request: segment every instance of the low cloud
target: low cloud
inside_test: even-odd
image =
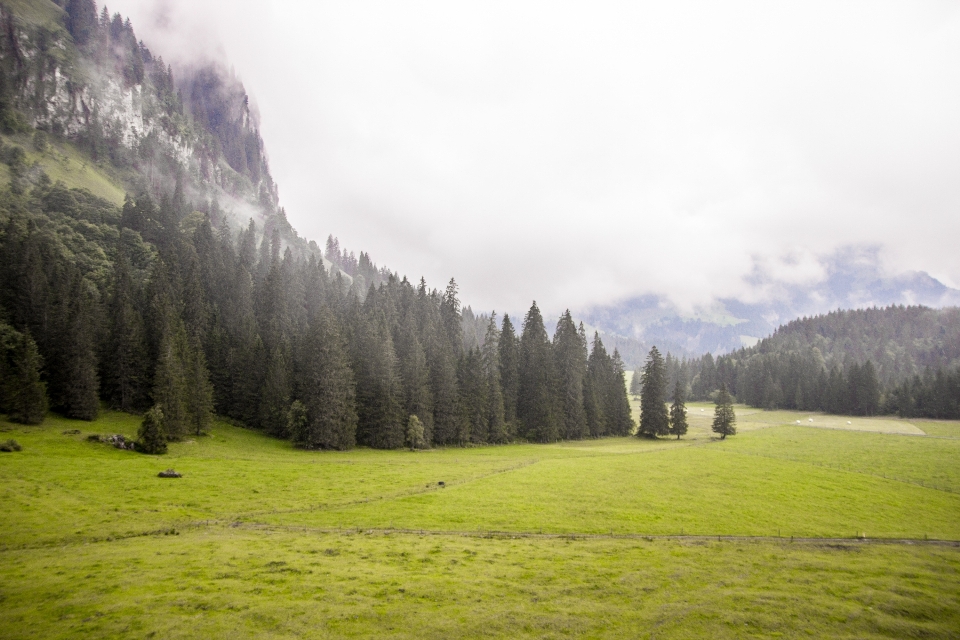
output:
[[[333,232],[345,247],[368,251],[377,262],[440,287],[453,275],[473,308],[523,311],[534,298],[550,313],[654,293],[689,309],[717,298],[775,296],[779,287],[825,278],[825,258],[848,246],[875,246],[886,270],[925,270],[953,287],[960,285],[956,240],[960,235],[960,11],[948,2],[876,3],[614,3],[572,5],[552,3],[233,2],[227,6],[210,0],[157,2],[122,0],[109,7],[132,17],[137,33],[167,58],[206,56],[229,60],[260,107],[262,131],[288,217],[301,234],[320,241]]]

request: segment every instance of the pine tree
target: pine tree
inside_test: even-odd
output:
[[[539,442],[556,442],[560,437],[559,425],[556,414],[555,373],[552,346],[547,335],[539,309],[534,301],[525,318],[520,343],[519,382],[518,389],[517,412],[523,435],[531,440]]]
[[[721,435],[721,439],[725,439],[726,435],[736,435],[736,429],[735,424],[736,420],[732,400],[725,383],[721,383],[717,398],[714,417],[712,425],[712,431]]]
[[[357,379],[357,412],[358,416],[357,441],[362,444],[376,448],[391,449],[402,447],[404,442],[404,424],[402,412],[401,384],[398,369],[398,364],[391,336],[386,326],[386,320],[378,310],[372,310],[361,321],[355,351],[354,360]]]
[[[642,388],[641,382],[642,374],[642,368],[638,368],[632,373],[631,380],[629,390],[630,395],[635,396],[639,396]]]
[[[404,415],[416,415],[424,430],[424,438],[428,442],[432,439],[433,409],[432,393],[430,387],[430,371],[428,366],[426,353],[419,339],[415,311],[408,308],[397,331],[398,335],[396,346],[402,389]]]
[[[148,410],[139,428],[136,446],[139,451],[149,454],[162,454],[167,452],[167,439],[164,427],[164,417],[161,407],[155,406]]]
[[[110,326],[102,364],[102,377],[105,399],[115,409],[131,412],[144,405],[147,394],[147,357],[142,316],[136,306],[136,299],[129,271],[129,261],[121,250],[115,262],[113,295],[110,305]]]
[[[423,424],[415,414],[411,414],[408,419],[406,431],[406,445],[412,450],[421,449],[425,447],[424,428]]]
[[[581,341],[581,337],[572,319],[570,312],[566,310],[561,316],[558,322],[553,343],[553,351],[555,358],[555,369],[557,377],[557,393],[561,406],[561,433],[564,439],[582,439],[589,434],[586,422],[583,393],[587,364],[586,344]]]
[[[458,296],[458,288],[455,280],[451,278],[441,300],[440,309],[440,316],[442,329],[450,343],[455,358],[457,358],[462,350],[462,323],[460,302]]]
[[[625,378],[624,365],[617,349],[616,348],[610,361],[611,370],[608,375],[609,381],[606,391],[606,400],[603,414],[607,417],[607,427],[610,434],[621,437],[630,435],[636,426],[631,413]]]
[[[170,318],[169,323],[161,339],[154,382],[153,399],[162,412],[165,436],[172,440],[179,440],[188,432],[190,420],[187,404],[187,376],[185,359],[186,343],[186,335],[179,318]]]
[[[607,405],[607,390],[610,386],[612,375],[612,363],[597,332],[595,332],[592,348],[588,361],[587,374],[584,387],[584,407],[586,420],[591,437],[597,438],[608,434],[605,406]]]
[[[664,401],[665,375],[664,360],[655,346],[649,352],[642,376],[641,407],[641,414],[639,427],[637,435],[641,437],[653,438],[669,434],[669,419],[667,407]]]
[[[209,380],[209,373],[206,366],[205,356],[199,338],[195,336],[187,345],[185,368],[185,403],[190,431],[195,435],[200,435],[208,429],[212,421],[213,401],[213,390]]]
[[[310,448],[307,443],[309,443],[314,439],[310,429],[308,412],[304,404],[300,400],[296,400],[291,403],[285,417],[286,421],[284,432],[288,433],[295,446],[299,446],[303,448]]]
[[[502,386],[504,413],[504,421],[508,426],[508,430],[513,430],[517,417],[517,399],[519,380],[519,345],[514,328],[509,316],[504,314],[499,340],[500,381]]]
[[[88,284],[78,271],[74,271],[64,313],[60,347],[63,357],[61,374],[64,382],[61,388],[60,403],[61,408],[68,417],[86,420],[95,420],[99,410],[99,383],[95,346],[96,324],[93,295]]]
[[[358,422],[354,376],[350,366],[346,345],[343,339],[336,319],[329,310],[323,308],[317,316],[304,342],[302,350],[302,377],[300,392],[306,411],[306,419],[301,426],[293,425],[291,434],[295,445],[310,449],[325,448],[343,450],[352,448],[356,443]]]
[[[682,383],[678,379],[674,387],[673,402],[670,408],[670,435],[676,435],[678,439],[687,433],[688,429]]]
[[[6,325],[0,325],[0,333],[6,333],[4,348],[8,353],[0,353],[0,364],[4,365],[0,372],[0,385],[3,385],[0,407],[8,413],[8,419],[12,422],[27,424],[39,424],[43,422],[47,409],[46,385],[41,381],[40,375],[42,360],[35,343],[27,332],[15,332]]]
[[[259,409],[259,426],[268,433],[279,438],[285,438],[289,436],[287,432],[287,421],[290,404],[290,390],[288,361],[286,357],[286,345],[282,344],[274,349],[267,367],[267,372],[260,395],[261,399]]]
[[[457,380],[457,369],[452,347],[443,332],[436,330],[430,334],[427,354],[430,368],[431,393],[433,397],[433,442],[440,445],[457,444],[461,430],[459,410],[457,404],[458,397]]]
[[[459,423],[461,429],[456,442],[462,446],[469,442],[481,444],[486,443],[488,434],[487,413],[487,391],[486,378],[483,373],[480,353],[477,348],[470,348],[460,359],[458,366],[458,406],[461,412],[461,417]]]
[[[481,352],[481,362],[486,388],[486,398],[485,419],[487,431],[486,441],[492,443],[506,443],[510,438],[504,416],[504,402],[501,381],[500,343],[500,332],[497,327],[495,311],[489,320]]]

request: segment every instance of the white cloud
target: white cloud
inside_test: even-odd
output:
[[[332,231],[347,247],[366,250],[380,263],[441,287],[452,274],[475,309],[523,310],[535,297],[546,312],[651,292],[667,294],[679,305],[707,304],[712,297],[764,295],[746,279],[761,264],[770,279],[794,282],[823,276],[818,259],[845,245],[879,245],[891,269],[924,269],[953,286],[960,286],[960,266],[955,245],[960,229],[960,14],[951,2],[528,3],[254,2],[150,2],[122,0],[109,6],[131,16],[138,33],[166,57],[220,50],[234,66],[260,107],[262,131],[287,215],[302,234],[321,241]],[[156,26],[160,15],[178,36]]]

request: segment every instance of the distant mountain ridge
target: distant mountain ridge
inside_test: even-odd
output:
[[[825,261],[826,278],[810,286],[774,284],[777,291],[776,298],[766,302],[746,302],[736,299],[721,299],[691,315],[683,314],[665,298],[653,295],[635,297],[616,304],[588,308],[581,313],[583,320],[601,332],[607,342],[618,348],[628,366],[639,366],[652,345],[679,356],[697,356],[705,353],[722,354],[755,344],[789,321],[841,309],[860,309],[898,305],[940,308],[960,306],[960,290],[949,287],[923,271],[905,272],[891,276],[884,273],[875,251],[853,251],[833,256]]]

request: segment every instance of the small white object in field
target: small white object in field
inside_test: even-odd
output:
[[[851,421],[847,421],[848,426],[849,425],[852,424]]]
[[[705,409],[701,408],[700,411],[703,412],[704,410]]]
[[[797,425],[801,424],[801,421],[800,420],[796,420],[796,424],[799,424]]]
[[[808,419],[809,422],[813,422],[813,419],[811,418]]]

